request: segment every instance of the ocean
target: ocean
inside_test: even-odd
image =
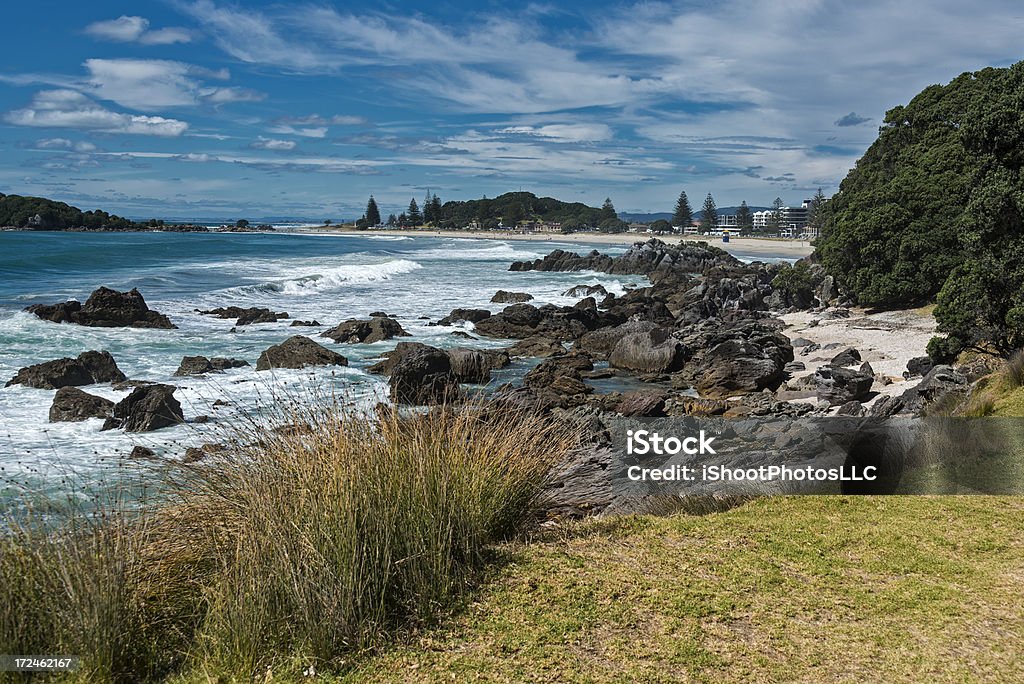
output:
[[[210,441],[232,421],[259,415],[277,397],[330,392],[355,405],[371,406],[387,396],[386,378],[367,373],[365,368],[403,339],[441,346],[503,347],[510,342],[483,338],[474,342],[451,335],[453,328],[427,325],[459,306],[499,310],[506,305],[488,303],[498,289],[531,293],[536,305],[576,303],[562,294],[574,285],[599,283],[617,294],[644,278],[593,273],[508,272],[511,261],[538,258],[559,247],[584,253],[596,247],[607,253],[621,253],[625,247],[380,235],[331,235],[264,233],[98,233],[0,232],[0,386],[24,366],[94,350],[108,350],[129,379],[173,383],[187,419],[209,415],[208,424],[190,423],[149,433],[102,432],[99,418],[77,423],[48,423],[48,413],[55,391],[15,386],[0,389],[0,479],[16,486],[45,487],[66,477],[94,481],[121,464],[135,445],[146,446],[165,459],[181,458],[186,448]],[[86,299],[99,285],[121,290],[139,288],[150,307],[168,315],[179,329],[92,328],[42,321],[22,310],[30,304]],[[347,356],[350,366],[257,372],[254,365],[261,351],[295,334],[304,334]],[[346,319],[365,318],[375,310],[391,313],[412,336],[366,345],[337,344],[317,334]],[[290,313],[289,320],[234,328],[234,321],[199,315],[196,310],[232,305],[265,307]],[[172,377],[185,355],[222,356],[247,360],[252,366],[199,377]],[[521,360],[493,375],[492,386],[520,377],[536,362]],[[128,393],[96,384],[85,391],[117,401]],[[319,328],[289,327],[291,321],[314,319],[325,325]]]

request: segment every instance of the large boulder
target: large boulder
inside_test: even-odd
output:
[[[262,352],[257,362],[256,371],[283,368],[297,369],[309,366],[325,365],[348,366],[348,360],[344,356],[322,346],[307,337],[301,336],[293,336],[280,344],[272,346]]]
[[[265,323],[273,323],[279,320],[289,318],[289,314],[285,312],[275,312],[270,309],[259,307],[245,308],[233,306],[198,311],[203,315],[209,315],[224,319],[236,318],[235,326]]]
[[[389,317],[381,316],[374,316],[367,320],[350,319],[322,333],[320,337],[326,337],[342,343],[364,343],[368,344],[382,341],[397,337],[407,337],[411,335],[403,329],[399,322]]]
[[[861,401],[866,398],[871,389],[874,379],[873,374],[839,366],[826,365],[819,368],[809,379],[815,387],[817,397],[819,401],[827,401],[830,406],[841,406],[852,401]]]
[[[637,332],[626,335],[618,341],[608,357],[609,365],[616,368],[648,373],[668,373],[679,370],[687,357],[685,347],[664,328],[656,327],[644,332]]]
[[[545,390],[558,395],[572,396],[589,394],[593,392],[593,388],[584,382],[581,373],[593,369],[593,360],[588,354],[581,352],[572,352],[567,354],[548,358],[532,369],[524,378],[524,385],[534,390]]]
[[[127,379],[117,366],[112,356],[106,351],[87,351],[79,355],[76,359],[64,358],[46,362],[23,368],[5,385],[9,386],[19,384],[29,387],[44,389],[56,389],[69,386],[78,386],[109,382],[121,382]]]
[[[585,333],[576,343],[573,348],[586,351],[597,358],[607,359],[620,341],[625,337],[636,334],[645,334],[659,327],[656,323],[648,320],[630,320],[619,325],[601,328]]]
[[[197,356],[184,356],[174,376],[192,376],[210,373],[221,373],[228,369],[249,366],[248,362],[244,360],[219,357],[208,358],[202,355]]]
[[[509,355],[515,357],[549,357],[555,355],[565,353],[565,347],[558,341],[547,337],[539,336],[532,336],[522,339],[510,347],[506,350]]]
[[[599,284],[589,285],[584,284],[575,286],[563,293],[563,296],[572,297],[587,297],[597,295],[607,295],[608,293],[605,287]]]
[[[668,393],[664,391],[638,391],[625,392],[615,406],[615,411],[621,415],[629,417],[658,417],[665,416],[666,403],[669,397]]]
[[[530,301],[534,299],[532,295],[525,293],[514,292],[499,290],[492,297],[490,301],[493,303],[505,303],[509,304],[516,303],[522,303]]]
[[[490,381],[491,361],[482,351],[459,347],[447,350],[452,371],[459,383],[480,384],[485,384]]]
[[[491,316],[491,312],[486,309],[456,308],[450,312],[448,316],[444,317],[438,321],[438,325],[445,326],[454,325],[458,323],[465,322],[476,323]]]
[[[111,416],[114,402],[99,396],[92,395],[72,386],[66,386],[59,389],[56,393],[49,412],[49,422],[79,422],[91,418],[107,418]]]
[[[381,353],[381,360],[367,368],[367,372],[373,374],[386,375],[390,375],[395,367],[401,360],[405,356],[419,350],[428,349],[433,350],[437,348],[418,342],[399,342],[393,351]]]
[[[969,388],[968,378],[948,365],[937,365],[930,369],[918,385],[905,391],[900,398],[902,405],[902,412],[908,412],[916,414],[924,413],[929,406],[950,396],[962,398],[966,395]]]
[[[390,396],[395,403],[414,405],[434,405],[456,400],[460,395],[458,379],[452,369],[450,357],[444,351],[424,345],[424,348],[415,349],[404,355],[398,360],[391,372],[390,385]]]
[[[150,309],[137,289],[126,292],[121,292],[105,287],[100,287],[92,293],[84,305],[71,301],[53,305],[31,305],[25,310],[45,320],[74,323],[94,327],[125,327],[170,329],[175,327],[165,315]]]
[[[128,432],[146,432],[182,423],[184,419],[181,404],[172,396],[176,389],[173,385],[153,384],[135,388],[128,396],[113,407],[112,416],[105,422],[103,429],[121,428]]]
[[[522,339],[535,336],[544,336],[560,340],[575,340],[590,331],[609,324],[621,322],[616,318],[611,318],[594,308],[560,307],[548,304],[538,308],[530,304],[514,304],[507,307],[500,312],[480,321],[475,324],[475,331],[482,335],[499,338]]]

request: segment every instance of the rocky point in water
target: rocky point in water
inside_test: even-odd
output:
[[[44,320],[60,323],[66,322],[93,327],[123,327],[171,329],[176,328],[165,315],[150,309],[137,289],[121,292],[105,287],[100,287],[92,293],[84,305],[77,301],[73,300],[51,305],[40,304],[29,306],[25,310]]]

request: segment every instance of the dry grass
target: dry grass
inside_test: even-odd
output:
[[[186,671],[217,679],[247,681],[268,671],[299,672],[310,665],[321,671],[341,667],[352,653],[380,644],[407,627],[427,623],[443,613],[475,580],[493,544],[514,535],[533,520],[534,507],[551,464],[576,443],[570,431],[535,418],[509,417],[484,420],[477,411],[440,408],[425,415],[371,419],[331,409],[300,416],[309,428],[285,432],[254,430],[236,440],[229,457],[173,471],[164,500],[140,510],[115,507],[115,513],[97,517],[80,515],[54,530],[31,518],[12,521],[0,555],[0,653],[76,653],[86,657],[78,678],[92,682],[158,679]]]

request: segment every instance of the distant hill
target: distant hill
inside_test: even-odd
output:
[[[633,213],[619,212],[619,218],[625,221],[629,222],[650,223],[657,220],[671,220],[673,212],[645,213]],[[718,207],[717,211],[719,215],[735,215],[740,206],[727,206],[725,207]],[[760,211],[770,209],[770,207],[754,206],[748,206],[751,212]],[[693,213],[694,218],[699,220],[702,216],[702,211],[698,210]]]
[[[564,223],[571,221],[577,221],[584,225],[592,226],[599,223],[601,210],[578,202],[568,203],[549,197],[538,197],[529,192],[509,192],[490,199],[482,199],[463,201],[449,201],[442,204],[439,226],[444,227],[463,227],[474,221],[482,223],[491,221],[516,222],[526,220],[533,220]]]

